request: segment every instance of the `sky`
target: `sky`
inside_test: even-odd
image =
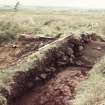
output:
[[[14,4],[18,1],[20,1],[21,5],[29,5],[42,6],[46,6],[61,7],[69,7],[84,8],[90,8],[95,9],[93,8],[98,9],[105,9],[105,0],[0,0],[0,6],[1,4],[4,5],[16,5]]]

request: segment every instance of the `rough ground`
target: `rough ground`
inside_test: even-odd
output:
[[[18,60],[21,58],[22,60],[22,57],[26,56],[34,51],[39,50],[37,49],[55,40],[55,38],[38,37],[33,37],[26,35],[28,36],[20,36],[22,37],[17,39],[17,40],[10,43],[4,43],[0,44],[0,68],[5,68],[3,67],[9,66],[13,64]]]
[[[68,105],[69,102],[70,104],[70,100],[74,98],[75,90],[79,85],[80,81],[81,81],[87,78],[86,74],[82,73],[85,71],[83,70],[87,71],[87,68],[77,67],[71,67],[64,69],[64,71],[63,71],[56,76],[56,77],[51,80],[46,84],[43,86],[33,89],[32,90],[31,92],[27,93],[27,95],[26,95],[21,98],[16,102],[15,102],[11,105]]]
[[[105,54],[105,43],[104,41],[96,40],[91,39],[89,43],[85,46],[85,49],[81,51],[81,55],[77,63],[77,65],[75,65],[68,67],[64,68],[60,68],[60,72],[56,74],[55,74],[54,78],[53,78],[46,83],[44,84],[42,84],[38,87],[37,88],[35,87],[31,90],[24,94],[24,96],[18,98],[12,103],[9,105],[72,105],[72,99],[75,98],[76,89],[79,87],[80,82],[88,78],[88,72],[97,61],[98,60]]]

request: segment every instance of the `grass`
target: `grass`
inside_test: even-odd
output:
[[[17,35],[24,34],[22,33],[29,34],[40,35],[47,36],[51,36],[66,35],[72,33],[80,34],[82,32],[94,32],[104,36],[105,32],[105,11],[74,11],[70,10],[72,11],[21,11],[17,12],[1,11],[0,14],[0,41],[15,39]]]
[[[90,75],[88,79],[80,84],[80,87],[78,91],[75,99],[74,100],[74,104],[72,105],[105,105],[105,73],[104,75],[105,71],[105,56],[104,56],[101,61],[96,64],[90,72]]]
[[[7,101],[1,94],[0,97],[0,105],[7,105]]]

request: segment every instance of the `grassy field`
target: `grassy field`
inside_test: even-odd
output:
[[[100,60],[102,61],[97,62],[93,68],[90,72],[90,74],[89,78],[85,81],[81,83],[80,88],[77,93],[76,98],[74,101],[74,104],[72,105],[105,105],[105,83],[104,85],[105,81],[105,56]]]
[[[48,10],[50,11],[20,11],[16,12],[8,11],[0,11],[0,42],[9,41],[13,40],[18,36],[22,34],[49,36],[52,37],[60,36],[64,36],[68,35],[72,33],[75,35],[78,35],[84,32],[87,33],[96,33],[101,36],[105,37],[105,11],[78,11],[72,11],[74,10],[68,11],[54,11]],[[105,74],[104,76],[105,70],[105,56],[101,61],[96,64],[90,72],[90,76],[89,77],[86,81],[82,82],[80,88],[77,93],[76,95],[76,99],[74,101],[73,99],[74,105],[105,105],[105,84],[104,86],[105,80]],[[22,62],[22,67],[27,67],[21,70],[28,68],[26,65],[24,66]],[[4,80],[5,76],[6,75],[3,75],[4,77],[1,76]],[[31,64],[29,64],[29,68],[31,68]],[[27,62],[30,63],[32,62]],[[1,95],[0,98],[2,97]]]
[[[71,33],[75,33],[78,34],[82,32],[90,32],[88,33],[94,32],[96,33],[104,36],[105,32],[105,12],[103,11],[72,11],[74,10],[68,11],[52,11],[48,10],[50,11],[20,11],[16,12],[6,11],[1,11],[0,14],[0,41],[9,40],[14,39],[16,36],[24,33],[25,34],[43,35],[46,36],[54,36],[67,35]]]

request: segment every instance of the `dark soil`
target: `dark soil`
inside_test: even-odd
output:
[[[70,100],[74,98],[75,91],[76,89],[79,85],[79,83],[87,78],[87,73],[86,75],[87,69],[88,68],[76,67],[71,67],[67,68],[63,71],[59,73],[56,77],[51,80],[46,84],[42,86],[31,90],[32,91],[28,93],[17,101],[16,103],[13,103],[13,105],[68,105],[69,102],[70,104]],[[83,73],[84,71],[85,69],[85,73]]]
[[[13,64],[18,60],[21,58],[21,59],[25,56],[26,56],[35,51],[36,51],[41,47],[55,40],[56,40],[56,38],[52,38],[40,37],[33,37],[26,35],[29,37],[24,36],[20,38],[19,38],[16,40],[12,42],[6,43],[4,43],[0,44],[0,68],[4,68]]]
[[[84,50],[81,50],[81,56],[77,57],[77,61],[75,65],[64,68],[61,68],[61,72],[57,73],[55,73],[55,77],[54,77],[44,84],[39,86],[40,87],[35,87],[31,90],[25,93],[24,96],[20,97],[15,100],[14,101],[11,105],[72,105],[72,99],[76,98],[75,97],[76,91],[79,86],[81,81],[86,80],[88,77],[88,72],[99,59],[104,55],[105,51],[105,43],[104,41],[89,39],[87,40],[90,40],[88,44],[86,40],[85,39],[83,43],[87,43],[87,44],[88,45],[84,46]]]

